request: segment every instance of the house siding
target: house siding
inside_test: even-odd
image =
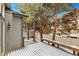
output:
[[[22,21],[23,20],[19,17],[14,16],[12,12],[10,11],[6,12],[5,16],[6,14],[5,20],[6,18],[6,53],[20,48],[22,47],[22,34],[21,36],[22,33],[22,29],[21,31],[22,27],[21,29]],[[8,23],[10,23],[10,28],[8,30]]]
[[[1,15],[0,17],[0,56],[1,54]],[[1,12],[1,2],[0,4],[0,14]]]

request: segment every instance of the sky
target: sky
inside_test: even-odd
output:
[[[73,3],[71,7],[75,9],[79,9],[79,3]],[[67,11],[61,13],[58,15],[62,16],[70,12],[65,12]]]
[[[20,9],[17,3],[11,3],[10,6],[11,9],[16,12],[20,12]],[[79,3],[73,3],[71,7],[75,9],[79,9]],[[61,16],[68,13],[69,12],[63,12],[59,15]]]
[[[17,3],[11,3],[10,6],[11,10],[15,11],[16,12],[20,12],[20,9]]]
[[[78,8],[79,10],[79,3],[73,3],[72,6],[72,8]]]

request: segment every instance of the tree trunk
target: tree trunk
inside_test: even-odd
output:
[[[26,31],[26,26],[27,24],[25,22],[25,33]]]
[[[33,31],[34,29],[33,36],[33,41],[35,41],[36,43],[35,36],[35,30],[36,32],[35,27],[35,21],[33,21]]]
[[[27,29],[28,27],[27,36],[28,41],[29,39],[29,23],[27,23]]]
[[[56,30],[56,25],[54,28],[53,36],[52,40],[55,40]]]
[[[52,40],[55,40],[56,33],[57,23],[57,15],[55,20],[54,18],[55,22],[54,27],[53,37]]]
[[[40,33],[40,38],[42,42],[42,28],[41,21],[39,19],[39,23]]]
[[[52,40],[55,40],[56,34],[57,22],[57,15],[56,17],[54,27],[53,37]],[[52,46],[55,46],[55,44],[52,44]]]
[[[53,31],[53,36],[52,40],[55,40],[56,32],[56,24],[55,22],[54,33]],[[52,43],[52,46],[54,46],[56,45]]]

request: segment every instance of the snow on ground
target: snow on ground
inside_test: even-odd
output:
[[[25,44],[24,42],[25,47],[21,49],[14,51],[8,54],[8,56],[73,56],[73,55],[67,52],[60,49],[54,47],[46,44],[42,42],[40,42],[40,36],[38,32],[36,32],[36,41],[38,42],[34,42],[33,39],[27,40],[27,39],[26,37],[25,39]],[[63,37],[58,38],[60,37],[56,37],[56,40],[62,41],[60,39],[62,38],[62,40],[65,39],[69,39],[64,37]],[[25,37],[27,36],[25,35],[28,33],[24,33]],[[65,50],[67,50],[71,52],[73,52],[67,49]],[[68,41],[69,43],[69,40],[65,40]],[[72,41],[71,39],[70,41]]]
[[[73,56],[73,55],[60,49],[56,48],[52,46],[50,46],[46,44],[41,42],[39,42],[32,44],[28,45],[21,49],[16,51],[14,51],[8,54],[8,56]]]

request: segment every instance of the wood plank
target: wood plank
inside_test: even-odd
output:
[[[42,40],[50,42],[57,45],[58,49],[60,45],[61,46],[65,48],[67,48],[73,50],[73,54],[75,54],[76,51],[79,52],[79,47],[72,45],[63,43],[55,40],[47,39],[42,39]],[[79,55],[79,53],[76,54]]]

